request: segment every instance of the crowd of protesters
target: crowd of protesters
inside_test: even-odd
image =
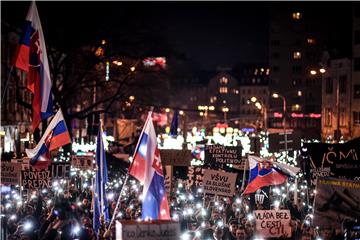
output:
[[[67,187],[61,188],[42,189],[26,192],[20,195],[19,188],[11,188],[1,194],[1,207],[2,235],[9,239],[97,239],[92,223],[92,192],[90,183],[79,187],[71,182],[66,182]],[[255,221],[252,211],[264,209],[264,205],[260,202],[252,204],[249,197],[241,196],[241,192],[238,187],[234,197],[225,197],[205,195],[200,187],[188,188],[184,181],[174,179],[174,187],[169,197],[169,201],[172,219],[180,222],[181,232],[181,239],[205,240],[210,239],[261,239],[255,232]],[[289,209],[291,213],[291,222],[292,236],[281,236],[282,239],[343,239],[342,231],[338,229],[322,229],[314,228],[311,221],[312,217],[309,205],[305,203],[305,198],[299,198],[298,204],[293,204],[293,194],[282,195],[275,191],[270,191],[269,200],[271,202],[270,209]],[[141,186],[134,180],[130,180],[124,188],[124,194],[121,198],[119,207],[115,219],[132,220],[141,220]],[[111,219],[114,212],[121,187],[122,180],[114,184],[117,180],[109,185],[108,192],[108,198],[109,214]],[[108,224],[102,218],[102,225],[99,231],[99,237],[105,239],[115,239],[115,224],[107,231]],[[280,200],[274,205],[275,199]]]

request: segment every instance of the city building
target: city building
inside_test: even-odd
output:
[[[311,75],[312,70],[319,67],[323,45],[323,25],[323,18],[313,13],[305,12],[308,9],[292,4],[273,5],[271,9],[269,40],[270,91],[270,95],[275,92],[284,97],[286,101],[286,128],[302,129],[303,136],[320,138],[321,123],[320,118],[309,118],[310,115],[321,113],[321,75]],[[283,107],[283,103],[280,98],[270,100],[270,110],[269,115],[271,127],[282,127]]]
[[[336,58],[334,55],[333,59],[328,59],[321,70],[322,70],[322,122],[322,139],[330,141],[332,140],[336,140],[342,136],[342,139],[347,140],[352,138],[352,128],[353,124],[351,123],[352,107],[353,97],[351,93],[351,58]]]
[[[239,91],[240,101],[239,128],[266,128],[267,126],[268,119],[267,115],[269,110],[269,75],[270,69],[264,66],[257,66],[253,65],[243,67],[239,72]]]
[[[352,31],[353,33],[352,44],[353,66],[352,71],[350,99],[351,99],[350,107],[351,111],[350,118],[351,128],[350,135],[352,138],[360,136],[360,9],[359,5],[354,4],[353,13],[353,27]]]

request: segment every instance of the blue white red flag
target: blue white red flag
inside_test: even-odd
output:
[[[170,216],[169,207],[165,189],[164,178],[159,149],[158,148],[156,135],[152,120],[151,113],[149,113],[142,132],[139,139],[135,152],[133,161],[129,169],[129,174],[135,177],[143,184],[142,218],[144,220],[169,220]]]
[[[105,222],[109,222],[109,218],[108,203],[107,205],[105,186],[108,181],[107,165],[104,144],[102,136],[103,134],[102,129],[100,126],[97,139],[96,158],[97,170],[95,179],[94,198],[93,224],[93,227],[97,235],[99,234],[100,224],[101,226],[100,218],[103,214]]]
[[[54,114],[53,109],[53,104],[51,88],[52,86],[45,42],[43,34],[40,20],[36,6],[35,1],[32,1],[30,8],[27,15],[23,30],[15,56],[14,63],[15,67],[28,73],[27,75],[28,81],[27,88],[34,94],[33,103],[33,109],[32,130],[34,131],[38,126],[41,120],[46,119]]]
[[[49,124],[45,132],[37,145],[34,149],[25,149],[27,156],[31,159],[30,164],[39,170],[44,169],[50,164],[50,151],[51,151],[67,144],[71,143],[71,139],[63,116],[60,109],[53,118]]]
[[[273,185],[277,185],[285,183],[289,175],[294,177],[300,169],[289,165],[271,161],[263,160],[258,157],[254,156],[248,156],[250,174],[248,184],[243,194],[250,194],[263,187]]]

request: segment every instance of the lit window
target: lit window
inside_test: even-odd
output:
[[[345,125],[346,127],[346,115],[345,108],[341,108],[340,111],[340,117],[339,122],[340,120],[340,126],[344,127]]]
[[[307,38],[307,43],[310,45],[315,45],[316,44],[316,40],[313,38]]]
[[[228,79],[225,77],[223,77],[220,79],[220,83],[223,84],[227,84],[228,83]]]
[[[301,111],[301,106],[298,104],[294,104],[296,105],[292,105],[292,111]]]
[[[331,108],[326,108],[325,111],[325,126],[330,126],[331,128],[332,118],[332,112]]]
[[[296,12],[292,14],[293,19],[295,20],[299,20],[303,17],[302,16],[300,12]]]
[[[293,59],[301,59],[301,52],[297,51],[295,52],[293,52]]]
[[[228,93],[228,88],[226,87],[220,87],[219,90],[219,92],[225,94],[223,93]]]

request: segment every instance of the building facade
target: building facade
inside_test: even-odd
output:
[[[352,28],[353,35],[352,44],[353,66],[352,71],[351,94],[350,92],[351,98],[351,102],[350,106],[351,110],[350,119],[351,127],[351,131],[350,135],[352,138],[360,136],[360,7],[354,4],[353,13],[353,30]]]
[[[316,17],[306,13],[305,8],[298,7],[294,4],[285,5],[274,5],[271,9],[271,14],[269,38],[269,55],[270,77],[270,94],[276,92],[286,99],[286,128],[293,128],[302,130],[303,135],[310,137],[320,137],[321,122],[319,118],[313,118],[307,117],[313,114],[321,114],[321,76],[309,74],[314,69],[319,68],[319,62],[322,54],[321,23]],[[270,122],[271,127],[282,127],[282,117],[277,117],[283,115],[283,103],[279,98],[270,100],[271,110],[269,114]]]

